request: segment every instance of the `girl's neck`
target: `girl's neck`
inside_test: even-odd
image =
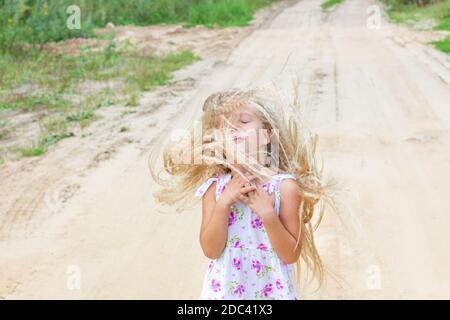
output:
[[[230,168],[231,170],[231,175],[233,176],[237,174],[239,174],[238,170],[243,174],[247,173],[251,173],[249,171],[245,169],[246,168],[239,165],[234,165],[234,167]]]
[[[248,173],[254,175],[248,170],[244,168],[246,167],[239,166],[237,165],[232,168],[231,167],[231,171],[230,173],[232,178],[233,176],[241,174],[236,170],[238,170],[243,174],[244,174]],[[253,181],[258,184],[263,184],[261,183],[268,182],[264,179],[261,179],[259,178]]]

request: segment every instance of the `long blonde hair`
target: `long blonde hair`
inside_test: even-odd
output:
[[[258,163],[245,162],[241,164],[248,171],[261,178],[269,178],[274,173],[279,172],[291,174],[295,176],[301,198],[301,203],[298,214],[301,220],[301,228],[297,244],[301,246],[301,255],[295,265],[296,282],[300,285],[301,264],[302,260],[312,272],[313,278],[317,278],[320,288],[324,279],[324,266],[315,244],[314,233],[322,219],[327,204],[336,210],[333,188],[335,185],[332,181],[325,183],[322,178],[323,164],[319,167],[316,157],[317,135],[312,134],[305,129],[299,117],[298,94],[294,96],[292,103],[286,103],[275,91],[265,87],[257,87],[246,90],[234,88],[212,94],[204,101],[201,120],[183,135],[175,139],[155,144],[158,149],[153,150],[149,159],[150,171],[154,180],[163,187],[154,194],[156,201],[170,205],[177,205],[178,213],[193,204],[193,193],[207,178],[230,172],[233,164],[228,162],[221,152],[211,152],[223,146],[223,142],[217,135],[211,134],[211,129],[220,128],[228,115],[241,106],[248,104],[253,106],[265,128],[271,131],[271,146],[276,146],[277,158],[272,147],[268,152],[272,162],[264,166]],[[163,155],[162,168],[157,170],[160,155]],[[161,177],[161,173],[168,174],[166,178]],[[201,126],[201,134],[195,132]],[[190,161],[194,153],[194,164]]]

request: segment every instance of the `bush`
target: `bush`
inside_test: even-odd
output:
[[[203,24],[209,26],[245,25],[250,21],[255,10],[270,3],[274,0],[131,0],[125,1],[119,0],[0,0],[0,52],[10,51],[15,45],[26,42],[35,46],[50,41],[57,41],[75,37],[94,37],[94,28],[103,27],[109,22],[119,25],[129,24],[140,25],[145,25],[161,23],[186,23],[190,25]],[[81,30],[70,30],[66,25],[69,15],[66,11],[70,5],[76,5],[80,7],[81,13]]]
[[[443,2],[443,0],[384,0],[388,5],[395,6],[409,5],[424,6],[441,2]]]
[[[48,1],[44,0],[0,0],[0,51],[10,51],[14,45],[25,42],[34,45],[42,44],[51,41],[57,41],[74,37],[90,37],[94,35],[93,30],[93,25],[89,20],[83,21],[81,29],[70,30],[66,25],[68,15],[66,11],[69,1],[57,0]]]
[[[394,2],[398,3],[402,5],[412,5],[423,6],[435,3],[441,2],[444,0],[395,0],[393,1],[387,1],[390,2]]]

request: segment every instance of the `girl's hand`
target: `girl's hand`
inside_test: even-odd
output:
[[[247,200],[246,194],[256,189],[256,185],[251,185],[251,181],[255,180],[257,178],[250,174],[246,174],[247,180],[243,178],[240,174],[236,173],[232,178],[223,191],[221,196],[218,201],[220,205],[228,208],[235,203],[241,201],[243,202]]]
[[[265,191],[261,185],[259,185],[256,190],[249,193],[249,197],[243,202],[264,221],[264,220],[272,218],[276,216],[274,209],[275,200],[274,193],[270,194],[266,191]]]

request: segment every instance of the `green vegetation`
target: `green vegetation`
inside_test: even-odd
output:
[[[391,20],[398,23],[415,24],[425,21],[430,21],[434,30],[439,30],[450,31],[450,0],[432,0],[424,1],[402,0],[385,0],[384,2],[388,5],[387,10]],[[432,44],[438,49],[446,53],[450,54],[450,36],[448,36],[443,39],[438,41],[433,41]]]
[[[48,147],[71,135],[68,131],[72,125],[77,125],[82,129],[98,118],[94,111],[98,108],[118,104],[133,106],[138,104],[140,92],[149,90],[156,86],[163,85],[170,81],[172,72],[200,58],[188,51],[176,52],[163,56],[147,56],[140,54],[136,48],[129,48],[125,51],[117,48],[114,42],[112,42],[102,50],[84,50],[83,54],[78,56],[68,55],[59,55],[47,52],[38,52],[34,49],[19,52],[15,55],[7,54],[0,56],[0,110],[19,110],[25,112],[41,112],[45,110],[47,115],[41,122],[41,137],[32,143],[31,147],[18,150],[21,156],[36,156],[45,153]],[[101,83],[106,80],[114,80],[119,84],[117,88],[102,88]],[[89,88],[87,92],[82,83],[86,81],[92,81],[100,87]],[[2,122],[0,129],[0,138],[4,136],[6,131],[6,122]]]
[[[413,1],[386,0],[384,1],[387,5],[387,11],[392,21],[399,23],[416,23],[425,20],[430,20],[436,22],[434,28],[438,30],[450,30],[450,0],[432,1],[427,5],[418,5]],[[423,1],[424,4],[428,1]]]
[[[137,50],[123,51],[117,49],[115,43],[111,42],[104,50],[86,50],[83,55],[78,56],[68,55],[58,55],[46,52],[39,53],[34,50],[24,51],[17,55],[7,54],[0,56],[0,109],[20,109],[24,111],[37,111],[43,108],[61,111],[73,111],[75,104],[69,97],[75,95],[86,96],[86,103],[94,107],[114,104],[112,90],[105,89],[100,93],[101,99],[95,98],[77,87],[85,80],[100,81],[115,79],[123,82],[124,93],[129,92],[134,95],[136,90],[141,91],[148,90],[156,86],[165,84],[170,80],[172,72],[198,59],[193,53],[187,51],[177,52],[164,56],[143,56]],[[86,118],[89,114],[80,113],[69,117],[70,122]],[[99,97],[99,92],[94,92],[95,96]],[[109,100],[104,101],[106,96],[110,96]]]
[[[342,0],[326,0],[325,2],[321,4],[321,6],[322,10],[326,10],[344,1]]]
[[[162,23],[183,23],[188,26],[203,25],[210,27],[242,26],[248,24],[256,10],[271,3],[274,0],[130,0],[126,1],[118,0],[98,0],[94,1],[78,0],[0,0],[0,51],[10,51],[15,44],[24,42],[38,45],[51,41],[57,41],[77,37],[94,37],[94,29],[105,26],[109,22],[119,25],[146,25]],[[72,4],[80,7],[81,29],[71,29],[66,26],[67,19],[74,13],[66,11]]]
[[[21,156],[28,157],[39,156],[45,153],[51,145],[55,144],[59,141],[65,138],[69,137],[73,135],[72,133],[62,133],[58,134],[52,133],[47,133],[39,138],[37,141],[33,142],[32,146],[27,148],[23,148],[19,149]]]
[[[450,54],[450,36],[447,36],[447,37],[441,40],[432,42],[435,47],[440,50],[448,54]]]
[[[13,112],[27,112],[39,114],[39,136],[27,148],[13,147],[9,150],[21,156],[36,156],[45,153],[48,148],[62,139],[70,137],[74,126],[85,127],[97,119],[96,109],[118,104],[133,107],[137,106],[142,92],[169,83],[172,72],[200,59],[189,51],[176,52],[163,56],[145,55],[129,44],[121,42],[119,48],[113,32],[97,36],[94,29],[103,27],[110,22],[116,25],[136,25],[140,26],[162,23],[180,23],[188,27],[198,25],[213,27],[244,26],[250,22],[256,10],[273,2],[274,0],[100,0],[93,1],[78,0],[0,0],[0,115],[2,119]],[[81,29],[71,29],[67,27],[68,18],[74,15],[68,8],[74,5],[80,8]],[[71,48],[74,44],[65,41],[72,38],[96,38],[102,41],[96,45],[79,45],[63,52],[54,49]],[[0,120],[0,140],[9,138],[16,128],[8,120]],[[46,46],[49,42],[61,42],[56,45]],[[0,153],[1,164],[7,159]],[[129,130],[123,126],[121,132]],[[130,110],[122,115],[135,112]]]
[[[9,130],[9,128],[11,125],[9,121],[4,119],[0,119],[0,140],[4,139],[8,134]]]

